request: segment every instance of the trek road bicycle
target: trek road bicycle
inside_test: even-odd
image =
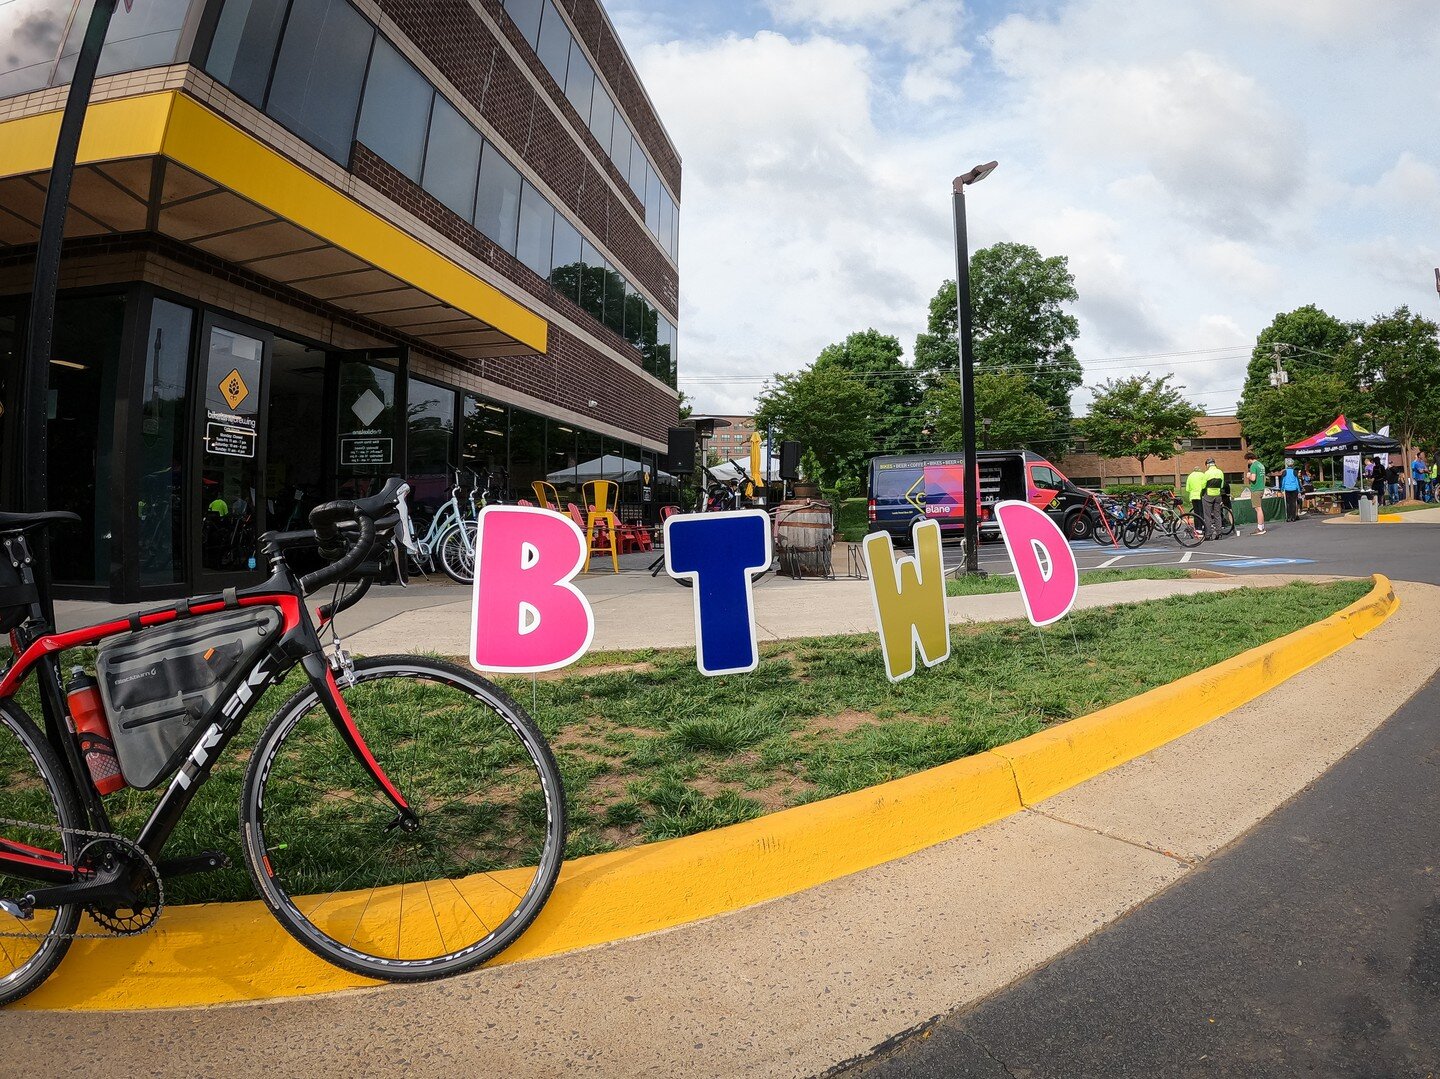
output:
[[[166,854],[167,839],[266,691],[299,666],[304,685],[279,707],[250,749],[239,803],[240,849],[254,887],[281,925],[308,950],[355,974],[396,981],[423,981],[471,969],[503,950],[531,924],[555,886],[565,843],[566,803],[553,755],[529,716],[499,688],[471,672],[431,658],[402,655],[352,659],[335,633],[334,618],[362,598],[387,559],[409,542],[404,483],[392,478],[376,496],[321,504],[309,513],[310,530],[264,533],[258,543],[271,571],[267,581],[59,634],[48,620],[48,573],[37,573],[28,539],[36,530],[79,519],[71,513],[0,513],[0,632],[9,632],[14,656],[0,674],[0,1004],[24,996],[52,973],[76,936],[127,936],[150,930],[162,915],[168,879],[230,865],[223,851]],[[137,835],[112,827],[113,795],[126,786],[162,792]],[[67,650],[98,645],[94,675],[80,667],[63,683],[61,658]],[[325,567],[298,578],[287,564],[286,551],[317,546]],[[32,676],[37,680],[43,727],[20,707],[16,691]],[[335,591],[312,615],[304,600],[330,584]]]

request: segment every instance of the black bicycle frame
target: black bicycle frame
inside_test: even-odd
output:
[[[71,732],[68,704],[62,686],[59,653],[65,649],[91,644],[113,635],[246,606],[279,606],[284,617],[284,632],[267,645],[257,660],[233,674],[191,745],[188,757],[175,773],[135,842],[155,862],[192,799],[211,774],[212,766],[241,728],[263,693],[284,679],[298,662],[304,669],[311,686],[344,741],[405,821],[415,819],[407,802],[369,752],[340,695],[315,625],[304,605],[297,579],[282,558],[274,559],[271,578],[258,586],[188,599],[175,606],[152,609],[113,621],[59,635],[45,620],[39,602],[32,605],[30,627],[17,634],[17,656],[0,678],[0,698],[10,698],[32,668],[37,669],[47,738],[60,754],[81,801],[90,829],[111,832],[110,821]],[[12,845],[0,844],[0,866],[24,878],[64,884],[75,880],[75,868],[63,862],[49,868]]]

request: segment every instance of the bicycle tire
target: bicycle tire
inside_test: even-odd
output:
[[[1190,513],[1176,514],[1173,530],[1174,539],[1183,547],[1190,548],[1198,546],[1202,541],[1201,529],[1197,523],[1194,514]]]
[[[1123,545],[1127,548],[1133,549],[1141,547],[1150,537],[1152,527],[1149,521],[1143,517],[1134,517],[1126,521],[1121,536]]]
[[[1230,535],[1235,532],[1235,523],[1233,513],[1230,509],[1222,506],[1220,513],[1220,533],[1221,537]]]
[[[71,783],[53,749],[32,719],[13,701],[0,701],[0,817],[30,822],[37,827],[27,829],[9,825],[0,826],[0,833],[9,839],[50,850],[56,849],[58,839],[69,862],[78,857],[79,839],[72,830],[56,835],[55,828],[73,829],[86,827]],[[38,930],[24,937],[0,937],[0,1006],[21,998],[36,989],[53,971],[67,953],[80,918],[80,904],[72,903],[50,910],[37,910],[30,921],[22,922],[0,912],[0,934]],[[0,872],[0,896],[14,900],[34,889],[36,882]],[[38,785],[31,778],[31,767],[39,777]]]
[[[468,521],[453,525],[445,531],[437,542],[437,553],[442,571],[453,581],[467,585],[472,584],[474,579],[475,547],[478,537],[478,525],[476,521]],[[462,527],[468,531],[469,549],[462,540]]]
[[[530,717],[505,693],[476,674],[436,659],[385,655],[356,662],[353,681],[339,679],[341,694],[371,753],[420,817],[417,829],[396,828],[397,812],[337,733],[313,688],[307,686],[282,705],[257,742],[241,792],[243,855],[261,898],[285,929],[315,955],[356,974],[392,981],[425,981],[470,970],[509,947],[539,914],[558,877],[565,845],[566,815],[563,787],[552,753]]]

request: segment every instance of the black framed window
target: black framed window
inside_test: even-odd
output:
[[[437,95],[432,111],[422,186],[453,211],[468,221],[474,212],[482,140],[480,135],[447,100]]]
[[[456,394],[453,389],[412,378],[408,381],[407,430],[407,478],[412,487],[413,504],[431,514],[436,513],[449,497],[451,485],[449,464],[452,459],[455,429]]]
[[[588,121],[589,130],[603,149],[608,153],[611,143],[612,133],[616,112],[613,102],[608,94],[597,80],[595,86]]]
[[[517,407],[511,409],[509,464],[510,488],[513,497],[535,500],[531,484],[535,479],[544,479],[546,474],[546,418]]]
[[[286,24],[266,105],[267,112],[318,149],[342,164],[348,162],[365,72],[375,28],[345,0],[308,0],[295,5]]]
[[[546,0],[536,48],[537,56],[558,85],[563,88],[566,82],[566,74],[572,38],[568,25],[551,0]]]
[[[474,215],[474,225],[492,240],[511,254],[516,253],[517,233],[522,184],[520,174],[493,145],[487,142],[484,146],[481,163]]]
[[[540,276],[548,278],[551,268],[551,252],[553,228],[556,215],[547,200],[526,181],[522,186],[516,255],[519,259]]]
[[[253,105],[262,106],[279,38],[289,6],[289,0],[228,0],[221,13],[210,45],[206,68],[208,73]]]
[[[505,0],[504,8],[533,49],[537,46],[544,4],[543,0]]]
[[[509,414],[508,406],[467,394],[464,399],[462,425],[462,463],[478,472],[483,482],[487,475],[494,477],[493,490],[501,484],[500,477],[508,468],[507,448],[508,444]]]
[[[581,258],[584,265],[579,304],[586,312],[599,321],[603,321],[604,315],[605,281],[605,261],[594,247],[587,241],[582,241]]]
[[[418,181],[421,177],[432,101],[437,96],[428,81],[383,37],[377,35],[367,77],[358,131],[358,139],[409,178]]]
[[[172,584],[184,580],[183,524],[184,520],[184,463],[188,424],[187,378],[190,364],[194,312],[190,308],[158,298],[153,301],[145,347],[145,365],[139,398],[140,413],[139,452],[139,579],[141,586]]]
[[[567,97],[581,118],[588,124],[592,102],[595,91],[595,79],[594,72],[578,41],[571,38],[568,66],[564,88]]]
[[[605,269],[604,324],[622,337],[624,330],[624,315],[626,304],[626,283],[622,275],[617,272],[611,264],[606,263]]]
[[[583,268],[581,255],[582,241],[579,231],[563,216],[555,214],[550,279],[552,286],[572,300],[579,301]]]

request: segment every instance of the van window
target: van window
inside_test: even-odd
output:
[[[1063,482],[1049,466],[1037,465],[1032,467],[1031,474],[1033,484],[1037,487],[1046,489],[1057,490],[1063,488]]]
[[[880,500],[902,499],[908,490],[922,474],[919,464],[908,464],[895,467],[875,467],[871,497]]]

